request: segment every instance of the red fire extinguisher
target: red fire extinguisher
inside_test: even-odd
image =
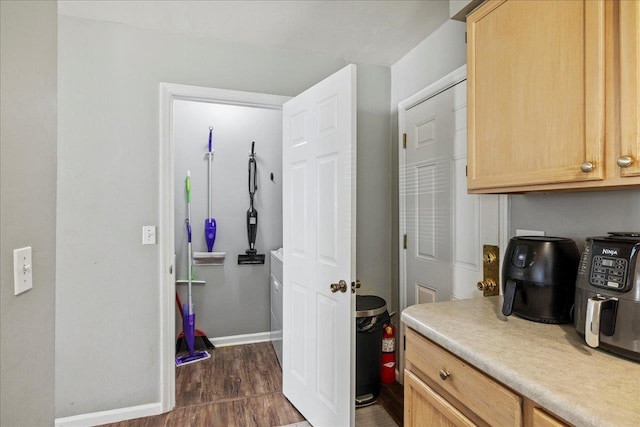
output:
[[[385,326],[383,332],[381,366],[381,382],[384,384],[393,384],[395,381],[395,328],[391,323],[390,325]]]

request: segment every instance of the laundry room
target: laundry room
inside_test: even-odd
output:
[[[175,99],[173,106],[175,241],[177,291],[183,304],[188,300],[188,249],[186,176],[190,174],[190,225],[192,236],[193,267],[192,272],[192,300],[196,306],[197,328],[207,333],[208,337],[230,337],[244,335],[242,340],[264,341],[269,339],[269,252],[282,246],[282,114],[280,109]],[[177,316],[176,331],[182,331],[182,319]],[[248,255],[247,251],[256,250],[255,255]]]

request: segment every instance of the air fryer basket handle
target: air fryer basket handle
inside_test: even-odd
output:
[[[593,298],[589,298],[587,302],[587,311],[585,319],[585,340],[588,345],[595,348],[599,346],[600,322],[601,306],[604,299],[600,297],[595,297]]]
[[[614,297],[605,297],[601,295],[595,295],[597,296],[587,299],[587,310],[585,318],[585,342],[591,347],[595,348],[599,346],[599,339],[601,331],[604,335],[613,335],[613,331],[615,323],[615,311],[618,299]],[[608,322],[606,320],[602,330],[601,329],[602,312],[606,310],[614,310],[614,314],[607,317],[611,317]]]
[[[513,280],[507,280],[504,291],[504,296],[502,311],[503,315],[508,316],[512,314],[513,309],[513,305],[517,289],[517,283]]]

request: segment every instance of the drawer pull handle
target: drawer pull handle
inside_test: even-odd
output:
[[[442,380],[447,380],[447,378],[449,378],[451,374],[447,370],[443,369],[439,370],[439,375]]]
[[[581,164],[581,171],[587,173],[592,171],[595,169],[595,165],[592,162],[586,161],[585,162]]]
[[[617,159],[617,165],[621,168],[626,168],[630,166],[634,163],[634,159],[630,156],[622,156]]]

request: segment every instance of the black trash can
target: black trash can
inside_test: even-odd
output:
[[[375,402],[380,392],[381,358],[381,353],[383,330],[383,325],[391,322],[386,307],[386,303],[384,299],[377,296],[369,295],[362,296],[358,295],[356,299],[356,406],[366,406]]]

